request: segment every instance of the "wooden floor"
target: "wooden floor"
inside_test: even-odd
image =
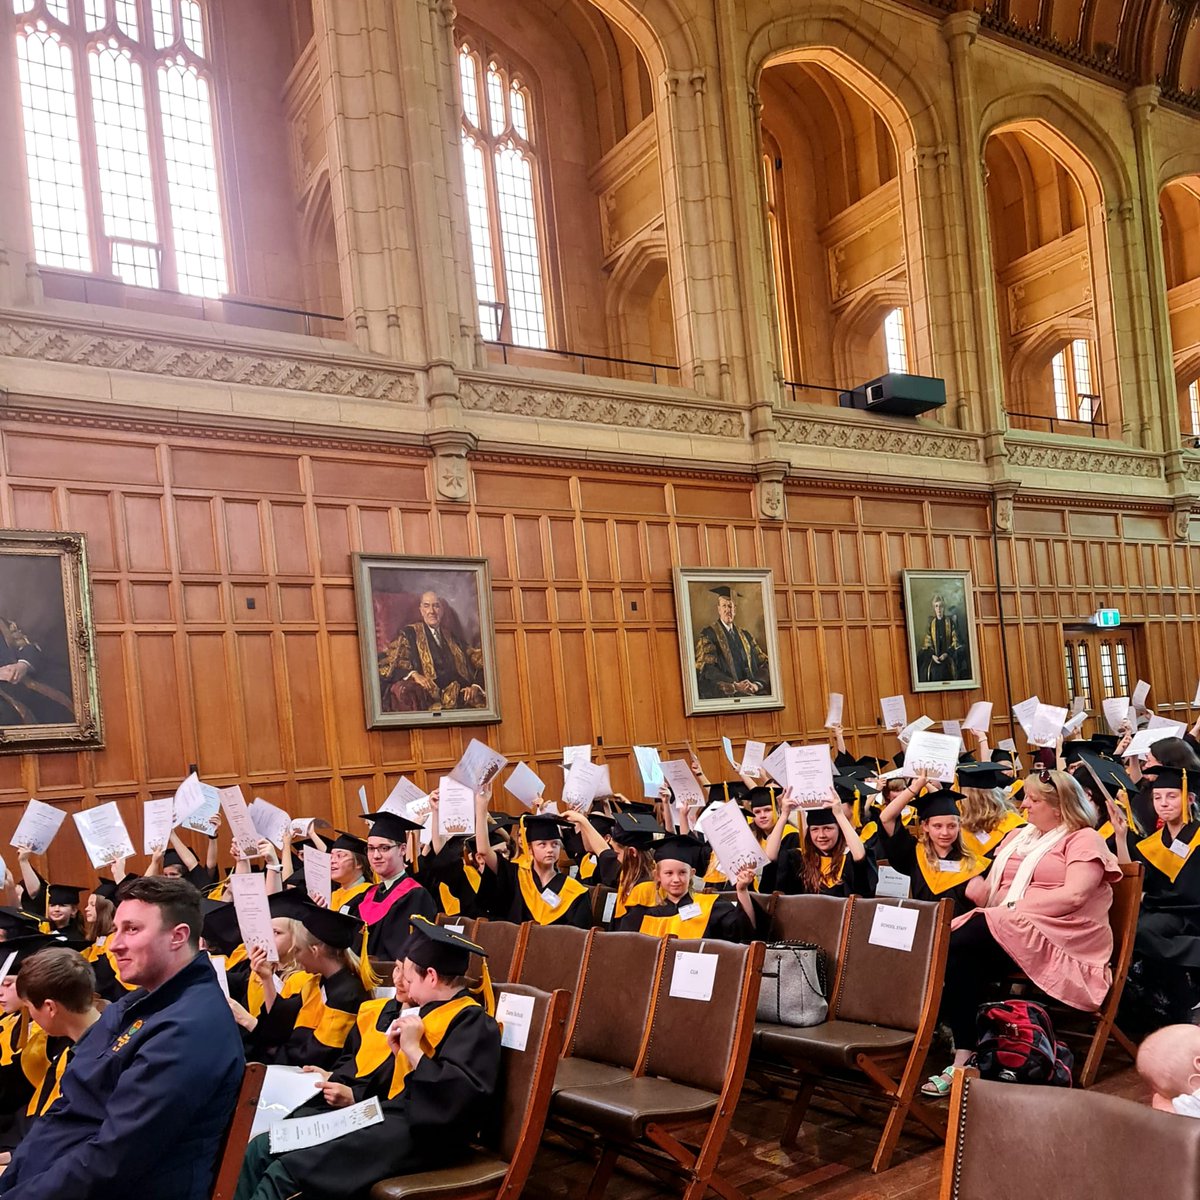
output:
[[[831,1104],[814,1103],[794,1150],[783,1150],[778,1143],[786,1107],[749,1084],[743,1094],[722,1159],[722,1172],[752,1200],[778,1200],[800,1196],[811,1200],[937,1200],[943,1150],[910,1122],[889,1170],[875,1177],[869,1169],[879,1130]],[[577,1200],[585,1194],[592,1165],[577,1158],[553,1135],[547,1135],[524,1193],[531,1200]],[[634,1164],[621,1163],[604,1200],[650,1200],[679,1193]],[[1132,1066],[1123,1065],[1102,1075],[1094,1090],[1144,1103],[1146,1092]]]

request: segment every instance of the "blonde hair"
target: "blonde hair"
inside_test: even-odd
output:
[[[964,867],[974,870],[981,866],[985,860],[967,847],[962,836],[962,820],[959,816],[959,829],[949,857],[959,859]],[[923,821],[918,821],[916,837],[918,845],[923,852],[927,863],[932,868],[936,867],[939,857],[929,838]]]
[[[1071,832],[1084,828],[1095,828],[1097,821],[1096,809],[1076,779],[1066,771],[1054,770],[1049,772],[1049,781],[1044,783],[1040,772],[1028,776],[1025,782],[1026,795],[1031,784],[1035,784],[1039,790],[1039,796],[1043,798],[1058,812],[1063,825]]]
[[[295,935],[298,946],[302,948],[311,950],[316,949],[346,966],[356,975],[360,974],[360,958],[353,950],[331,946],[317,937],[305,926],[297,921],[297,928]]]
[[[963,799],[960,805],[961,827],[973,833],[984,832],[989,833],[997,827],[1005,817],[1014,811],[1008,801],[1004,789],[996,788],[990,789],[967,787],[963,789]]]
[[[285,922],[286,931],[290,937],[292,945],[291,957],[285,962],[281,959],[278,965],[278,973],[281,979],[285,980],[300,969],[295,961],[295,951],[301,939],[301,935],[307,932],[299,921],[294,918],[282,917],[276,917],[272,919],[273,928],[275,921]]]

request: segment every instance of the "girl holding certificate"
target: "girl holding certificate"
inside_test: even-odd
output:
[[[803,838],[795,847],[781,845],[790,813],[799,810],[798,802],[786,791],[782,799],[780,816],[764,847],[764,853],[776,864],[775,889],[784,894],[821,894],[842,897],[852,895],[874,896],[877,872],[870,855],[846,814],[840,798],[832,791],[825,807],[801,810],[804,831]]]

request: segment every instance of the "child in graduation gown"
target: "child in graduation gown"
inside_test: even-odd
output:
[[[585,886],[558,869],[562,846],[562,826],[557,815],[526,816],[521,821],[522,841],[528,846],[511,862],[498,854],[491,844],[487,826],[487,796],[482,792],[477,798],[476,829],[476,850],[489,880],[493,919],[520,923],[531,920],[541,925],[558,923],[585,929],[592,927],[591,894]]]
[[[607,834],[612,846],[598,854],[598,868],[593,878],[603,885],[614,889],[616,897],[611,900],[610,922],[623,916],[629,904],[650,904],[656,902],[655,865],[652,851],[655,839],[665,833],[652,814],[641,811],[622,811],[612,822]],[[569,811],[562,818],[579,831],[585,846],[595,846],[600,834],[595,822],[599,819]]]
[[[781,848],[784,828],[791,813],[799,809],[798,803],[788,791],[782,797],[779,819],[763,850],[776,865],[775,889],[785,894],[820,894],[843,897],[853,894],[868,897],[874,896],[877,873],[874,863],[846,814],[840,797],[832,791],[825,807],[802,810],[804,837],[790,848]]]
[[[361,1200],[379,1180],[454,1164],[493,1115],[490,1110],[501,1083],[500,1027],[464,985],[471,954],[485,951],[455,932],[416,917],[402,968],[408,1000],[419,1011],[393,1021],[388,1028],[385,1058],[373,1037],[352,1091],[356,1100],[376,1095],[382,1102],[384,1122],[355,1130],[328,1142],[275,1156],[269,1152],[269,1135],[261,1135],[249,1145],[234,1200]],[[297,1118],[328,1110],[330,1103],[323,1096],[292,1113]],[[333,1107],[341,1107],[348,1099],[335,1096]]]
[[[962,838],[964,846],[975,855],[990,861],[1005,835],[1024,823],[1024,818],[1009,803],[1009,789],[1013,782],[1012,778],[995,763],[971,763],[961,765],[958,772],[958,787],[963,796],[960,806]]]
[[[966,893],[967,882],[987,869],[988,861],[966,849],[963,843],[959,805],[961,794],[944,786],[935,791],[921,794],[927,783],[925,776],[918,775],[910,785],[897,793],[879,815],[882,831],[881,854],[893,869],[909,877],[911,898],[923,900],[952,899],[956,917],[974,908]],[[909,799],[915,803],[918,813],[916,834],[901,821],[901,814]]]
[[[393,812],[382,811],[364,816],[371,826],[366,842],[368,861],[378,881],[349,902],[348,911],[366,923],[368,928],[366,952],[370,957],[397,960],[407,939],[410,920],[418,914],[434,921],[437,910],[435,899],[407,869],[408,835],[422,827]]]
[[[352,904],[371,887],[367,857],[367,845],[365,841],[348,833],[338,831],[336,836],[328,845],[332,889],[329,907],[335,911],[350,912]]]
[[[1200,826],[1195,807],[1199,778],[1180,768],[1159,767],[1151,782],[1151,799],[1162,828],[1137,843],[1132,858],[1145,866],[1143,893],[1133,956],[1165,996],[1167,1015],[1176,1020],[1187,1019],[1196,998],[1191,972],[1200,972]],[[1121,809],[1110,806],[1110,816],[1116,832],[1118,861],[1131,860],[1122,834],[1126,819]]]
[[[690,835],[676,835],[665,838],[655,845],[657,895],[653,904],[629,906],[617,925],[619,930],[639,932],[661,937],[670,934],[688,939],[708,938],[745,943],[754,939],[758,917],[749,895],[756,874],[753,865],[742,869],[736,877],[735,900],[727,893],[694,893],[692,887],[699,863],[708,861],[710,850],[708,844]]]
[[[295,917],[301,925],[296,948],[296,963],[308,977],[298,993],[279,997],[255,1020],[247,1056],[263,1061],[285,1065],[331,1067],[337,1062],[357,1016],[359,1006],[368,998],[366,969],[350,948],[360,943],[363,927],[357,918],[321,907],[303,898],[297,906]]]

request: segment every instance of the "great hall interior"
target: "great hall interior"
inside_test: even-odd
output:
[[[845,695],[844,735],[854,754],[895,751],[880,721],[880,697],[908,695],[909,716],[959,720],[973,700],[994,702],[993,743],[1012,735],[1014,703],[1128,695],[1138,679],[1152,681],[1155,713],[1191,724],[1200,641],[1200,3],[1196,0],[146,0],[10,0],[0,52],[0,527],[85,535],[99,722],[53,748],[0,754],[0,844],[7,841],[31,796],[71,813],[116,800],[139,847],[143,800],[172,794],[188,772],[348,829],[357,822],[360,787],[378,802],[402,773],[431,788],[476,737],[546,777],[571,745],[594,744],[618,792],[641,796],[634,745],[695,752],[719,779],[722,741],[823,742],[830,692]],[[497,721],[373,726],[365,693],[354,555],[487,560]],[[681,668],[676,568],[770,569],[779,705],[717,715],[691,703]],[[969,572],[978,686],[915,693],[901,571]],[[847,393],[888,375],[944,381],[945,403],[916,416],[842,403]],[[60,838],[47,858],[56,878],[93,877],[78,839]],[[0,617],[22,599],[0,576]],[[1119,627],[1097,626],[1097,610],[1118,610]]]

